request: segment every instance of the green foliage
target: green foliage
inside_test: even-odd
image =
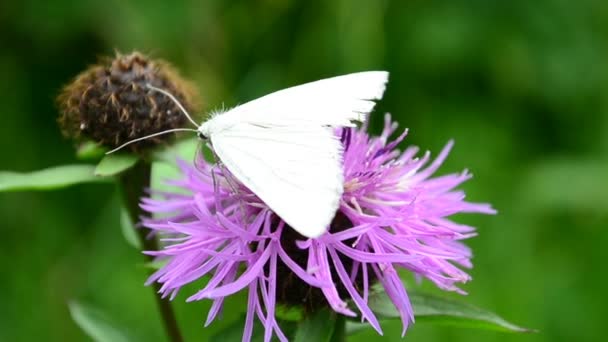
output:
[[[605,188],[608,147],[608,3],[604,1],[528,0],[496,1],[282,1],[174,1],[54,1],[52,6],[42,6],[38,0],[3,1],[0,12],[3,41],[0,57],[0,74],[2,170],[33,170],[74,162],[72,143],[63,139],[56,124],[57,112],[52,100],[60,87],[102,55],[140,50],[173,62],[180,71],[199,86],[206,113],[214,108],[230,107],[283,87],[342,73],[373,69],[388,69],[392,74],[385,98],[371,119],[371,131],[378,132],[383,112],[390,111],[403,128],[411,128],[404,145],[415,144],[434,153],[451,137],[457,142],[441,173],[469,168],[476,177],[463,186],[470,201],[493,203],[500,213],[496,217],[459,216],[457,222],[479,226],[479,236],[468,241],[474,253],[473,278],[462,301],[489,308],[517,322],[538,328],[542,333],[521,335],[420,324],[411,326],[404,341],[531,342],[604,341],[604,318],[608,316],[605,263],[608,258],[608,213]],[[149,289],[141,287],[146,278],[140,253],[123,242],[116,226],[120,210],[112,186],[77,186],[57,192],[0,194],[1,239],[0,254],[5,261],[0,284],[0,341],[26,340],[77,341],[87,340],[65,309],[66,299],[80,293],[110,309],[122,326],[137,326],[147,340],[160,340],[164,337]],[[203,329],[202,322],[210,301],[184,303],[185,297],[200,288],[193,285],[174,300],[187,341],[205,341],[238,318],[245,308],[243,296],[229,300],[222,319]],[[38,173],[0,172],[1,191],[55,189],[90,181],[110,182],[112,177],[93,177],[94,166],[77,166],[74,176],[63,167]],[[399,320],[384,320],[382,341],[402,341]],[[169,163],[154,163],[155,183],[176,173]],[[369,329],[349,338],[353,342],[380,339]],[[420,287],[429,291],[433,285],[423,281]],[[240,337],[243,322],[234,332]],[[182,156],[189,163],[194,154]]]
[[[197,138],[191,138],[180,141],[173,145],[158,151],[154,156],[155,161],[152,165],[152,188],[162,191],[175,191],[175,188],[165,185],[166,181],[180,176],[179,170],[175,164],[178,159],[189,162],[193,162],[196,154],[201,147],[201,144]]]
[[[287,306],[278,304],[275,309],[275,316],[279,319],[287,321],[301,321],[305,315],[303,308],[299,307],[291,306]]]
[[[174,164],[177,157],[188,161],[194,158],[195,153],[196,153],[202,148],[202,144],[200,140],[194,136],[190,138],[184,139],[177,142],[164,148],[160,149],[154,153],[154,158],[156,161],[163,162],[170,164]]]
[[[123,342],[136,341],[133,339],[129,338],[124,329],[120,329],[111,321],[107,315],[98,309],[88,305],[74,301],[69,304],[70,313],[74,321],[90,338],[97,342]]]
[[[89,165],[64,165],[31,172],[23,173],[4,171],[0,171],[0,191],[20,191],[43,190],[53,190],[62,188],[81,183],[102,182],[107,180],[93,173],[96,167]]]
[[[244,316],[239,319],[232,322],[232,324],[228,325],[223,329],[217,333],[211,336],[208,340],[210,342],[219,342],[234,341],[238,341],[242,338],[244,326],[245,316]],[[258,342],[263,341],[263,332],[262,327],[258,324],[255,325],[251,341],[254,342]]]
[[[136,164],[140,157],[132,154],[127,154],[113,153],[115,154],[106,155],[99,163],[95,169],[94,173],[98,176],[113,176],[125,171],[132,167]]]
[[[423,293],[415,292],[408,293],[414,312],[416,322],[428,322],[438,324],[469,328],[493,330],[504,332],[531,332],[530,329],[523,328],[508,322],[494,313],[476,307],[461,301],[457,301]],[[386,294],[382,292],[373,295],[370,299],[369,306],[378,315],[380,319],[400,319],[399,313]]]
[[[328,310],[321,310],[310,317],[307,318],[298,325],[294,340],[296,342],[316,341],[323,342],[330,342],[334,332],[337,319],[337,314]]]
[[[523,181],[520,189],[525,202],[520,204],[526,211],[550,210],[556,208],[562,208],[566,210],[577,210],[601,213],[605,209],[608,202],[608,162],[595,160],[547,160],[534,166]]]
[[[126,208],[122,206],[120,214],[120,225],[123,236],[128,243],[130,245],[139,251],[142,249],[142,245],[137,234],[136,229],[137,229],[133,223]]]
[[[79,145],[76,151],[76,157],[81,160],[97,160],[103,157],[107,149],[92,141],[85,141]]]
[[[226,325],[219,331],[209,337],[208,342],[215,342],[241,341],[243,335],[245,316],[243,315],[238,319],[233,321]],[[264,342],[264,328],[260,322],[256,319],[253,325],[254,325],[251,339],[251,342]],[[282,330],[288,337],[292,337],[296,328],[296,324],[293,322],[279,322]],[[277,339],[273,339],[274,342]]]

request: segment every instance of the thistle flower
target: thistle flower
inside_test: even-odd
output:
[[[62,113],[58,120],[65,136],[78,139],[86,138],[111,148],[117,147],[128,141],[154,133],[174,128],[183,127],[186,119],[175,103],[162,94],[148,89],[147,84],[165,89],[175,95],[188,111],[194,111],[198,103],[193,85],[181,78],[175,70],[165,61],[151,59],[137,51],[126,55],[118,53],[114,59],[104,58],[97,64],[90,67],[77,76],[72,82],[64,87],[57,100]],[[128,147],[135,152],[160,144],[174,135],[164,135],[136,143]]]
[[[456,285],[471,279],[462,268],[471,268],[471,250],[459,241],[475,235],[474,228],[452,222],[447,216],[458,213],[496,213],[489,205],[465,202],[463,192],[454,189],[472,176],[467,172],[430,178],[446,158],[452,146],[450,141],[433,162],[428,152],[416,159],[417,147],[410,147],[402,152],[395,149],[408,132],[389,140],[397,127],[387,114],[383,133],[377,137],[371,137],[362,129],[343,129],[339,131],[344,147],[344,192],[339,209],[327,233],[316,239],[306,239],[288,226],[255,196],[228,173],[202,161],[197,168],[180,161],[183,179],[168,182],[183,191],[174,193],[162,193],[160,199],[144,198],[141,205],[147,212],[165,217],[144,220],[144,225],[165,238],[167,245],[163,250],[146,253],[168,260],[166,264],[148,279],[148,283],[158,282],[162,284],[161,293],[173,299],[184,285],[206,276],[210,277],[203,289],[189,296],[188,301],[211,299],[213,303],[205,325],[211,324],[221,310],[224,298],[244,289],[248,289],[248,302],[243,341],[250,341],[255,317],[263,323],[266,342],[275,334],[282,342],[287,340],[275,317],[276,305],[301,306],[309,313],[325,305],[340,314],[352,317],[359,315],[381,334],[380,323],[368,305],[371,285],[381,285],[401,315],[404,333],[414,318],[408,295],[396,270],[405,269],[419,277],[429,279],[441,289],[463,293]],[[306,210],[306,203],[302,203],[302,210]]]

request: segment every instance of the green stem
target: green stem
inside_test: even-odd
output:
[[[337,316],[335,321],[335,325],[333,333],[330,342],[345,342],[346,340],[346,320],[345,316],[340,314],[336,314]]]
[[[140,160],[136,165],[123,173],[119,179],[120,186],[124,203],[127,209],[132,222],[138,222],[143,213],[139,206],[141,197],[145,194],[143,190],[150,186],[151,172],[151,164],[142,160]],[[170,342],[182,342],[183,339],[178,326],[176,318],[170,303],[168,300],[163,300],[158,294],[161,284],[156,282],[153,284],[154,296],[161,315],[162,321]],[[158,243],[156,238],[147,238],[147,232],[143,229],[137,229],[137,231],[143,250],[149,251],[158,250]],[[145,255],[146,261],[153,261],[153,256]]]

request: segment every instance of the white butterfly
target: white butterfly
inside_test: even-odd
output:
[[[378,100],[383,96],[389,73],[382,71],[368,71],[329,78],[281,90],[215,115],[197,128],[198,136],[207,140],[223,164],[234,176],[254,193],[285,222],[299,233],[309,238],[319,237],[326,231],[338,209],[343,190],[342,147],[333,127],[354,127],[356,122],[363,122]],[[164,93],[176,101],[172,95],[162,90],[150,86],[150,88]]]

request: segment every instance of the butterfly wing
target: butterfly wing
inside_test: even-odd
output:
[[[236,107],[221,115],[239,122],[247,122],[272,125],[283,124],[291,125],[306,124],[311,124],[333,126],[354,126],[353,121],[364,122],[368,113],[373,109],[376,100],[382,98],[388,79],[388,72],[382,71],[368,71],[329,78],[281,90]]]
[[[317,237],[324,233],[335,214],[343,191],[342,150],[341,144],[330,128],[308,126],[302,127],[270,127],[242,123],[211,137],[211,143],[216,153],[228,170],[263,201],[280,217],[299,233],[307,237]]]
[[[201,126],[199,131],[210,139],[216,153],[228,169],[290,226],[306,237],[318,237],[326,231],[338,208],[343,189],[342,146],[331,127],[354,126],[354,121],[363,121],[375,105],[374,101],[382,97],[389,74],[383,71],[369,71],[330,78],[282,90],[252,101],[212,118]]]

